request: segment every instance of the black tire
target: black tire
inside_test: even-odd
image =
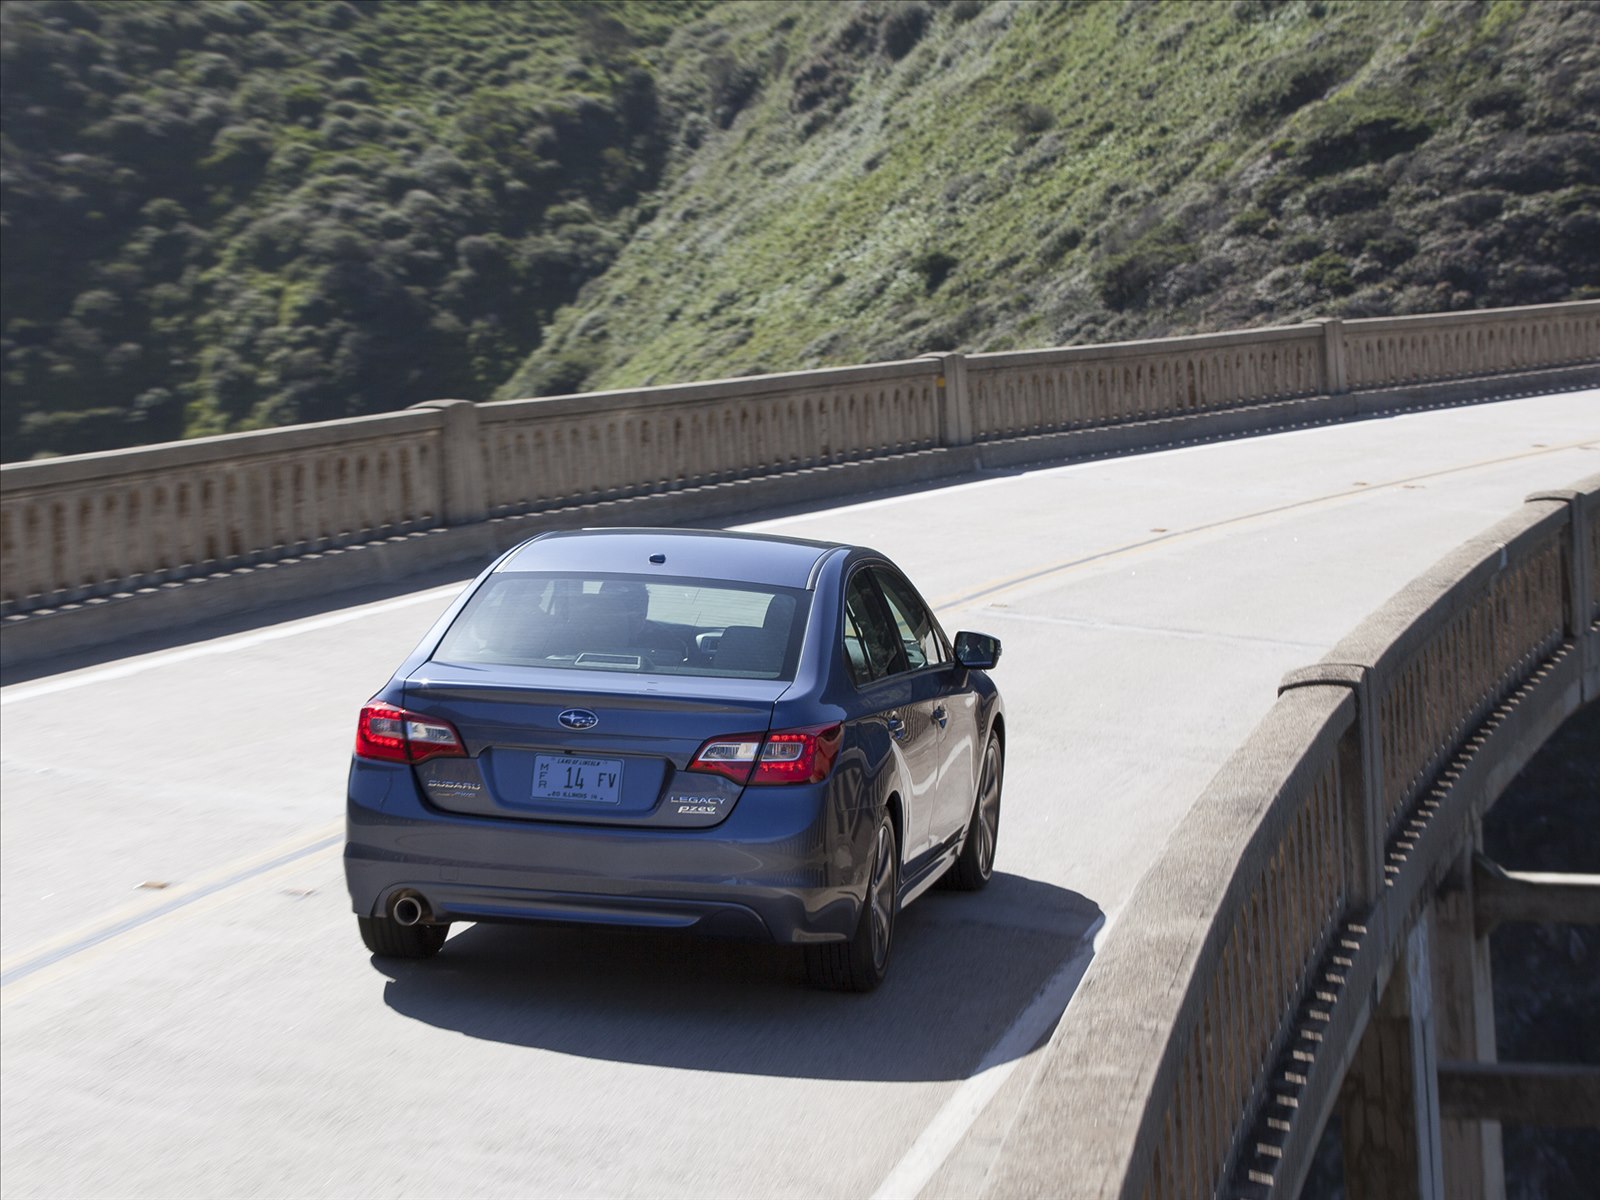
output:
[[[357,916],[362,942],[375,955],[398,958],[425,959],[436,955],[443,945],[449,930],[449,924],[421,924],[402,926],[392,919],[363,917]]]
[[[898,906],[898,846],[892,822],[886,812],[881,818],[874,840],[873,860],[861,913],[855,932],[848,941],[806,945],[805,952],[808,979],[814,987],[863,993],[875,990],[886,976],[893,944],[893,935]]]
[[[991,734],[985,750],[973,811],[960,854],[945,876],[945,881],[953,890],[976,891],[986,886],[992,875],[999,826],[1003,775],[1003,758],[997,739]]]

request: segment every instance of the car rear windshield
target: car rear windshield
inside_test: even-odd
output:
[[[580,575],[524,572],[493,574],[467,602],[440,642],[432,658],[446,662],[782,680],[793,678],[809,595],[801,590],[751,584],[606,574]]]

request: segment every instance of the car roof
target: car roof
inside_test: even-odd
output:
[[[759,534],[660,528],[624,528],[556,531],[543,534],[515,548],[497,568],[502,572],[602,572],[757,583],[802,589],[811,587],[818,563],[835,550],[846,549],[842,544]],[[664,563],[651,563],[651,555],[664,555]]]

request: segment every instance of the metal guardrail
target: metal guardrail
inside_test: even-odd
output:
[[[1419,576],[1314,666],[1291,672],[1273,709],[1210,784],[1119,914],[1059,1026],[1037,1081],[985,1194],[1188,1200],[1206,1196],[1296,1196],[1356,1045],[1421,908],[1462,850],[1476,821],[1559,722],[1600,691],[1600,475],[1570,491],[1541,495]]]
[[[1149,425],[1268,403],[1302,402],[1365,387],[1600,362],[1600,301],[1369,321],[1324,321],[1293,327],[1008,354],[932,355],[915,360],[674,386],[485,404],[438,400],[396,413],[0,467],[0,613],[18,614],[436,528],[474,525],[498,517],[648,495],[1052,433]]]

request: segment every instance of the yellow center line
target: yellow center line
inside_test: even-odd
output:
[[[168,935],[166,923],[155,918],[170,916],[186,919],[204,915],[231,904],[260,895],[311,869],[338,863],[342,848],[337,837],[332,844],[314,845],[312,851],[275,864],[229,886],[195,894],[181,906],[181,911],[167,910],[156,912],[146,919],[114,928],[108,934],[69,948],[67,952],[32,961],[0,991],[0,1006],[8,1006],[40,988],[61,981],[68,976],[93,965],[100,956],[127,952],[154,939]]]
[[[305,834],[236,860],[161,893],[158,900],[130,904],[32,946],[0,963],[0,985],[8,989],[25,977],[48,966],[183,909],[207,897],[234,890],[241,885],[301,863],[317,851],[329,849],[342,839],[343,820],[317,828],[309,837]]]
[[[981,600],[989,600],[1035,582],[1095,564],[1131,555],[1159,545],[1289,512],[1492,466],[1569,450],[1600,448],[1600,443],[1591,438],[1470,463],[1348,489],[1238,515],[1180,530],[1168,532],[1132,543],[1058,562],[1020,574],[992,579],[975,589],[961,592],[935,602],[933,608],[941,610],[967,607]]]

